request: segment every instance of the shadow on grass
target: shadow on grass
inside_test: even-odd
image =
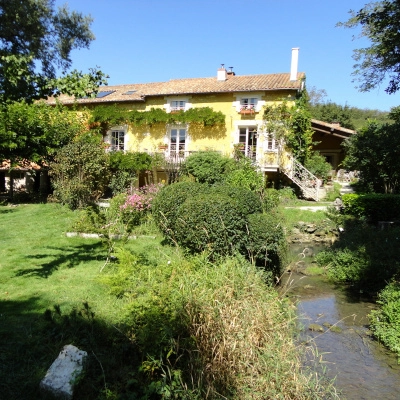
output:
[[[72,268],[81,263],[85,263],[97,260],[106,259],[106,250],[104,245],[101,241],[94,243],[80,244],[75,246],[71,245],[67,247],[57,247],[53,246],[43,247],[43,249],[48,251],[41,254],[26,255],[27,265],[16,273],[16,276],[34,276],[44,278],[48,278],[50,275],[61,267]],[[36,267],[30,267],[33,263]]]
[[[67,314],[63,314],[58,306],[40,313],[40,298],[31,298],[24,301],[0,301],[0,398],[10,400],[24,400],[47,399],[53,398],[46,395],[39,390],[39,385],[47,370],[65,345],[72,344],[88,353],[88,359],[85,369],[85,374],[75,391],[74,400],[105,399],[106,388],[123,391],[129,380],[136,371],[140,362],[137,350],[131,339],[119,329],[109,325],[95,316],[88,303],[83,303],[81,307]]]

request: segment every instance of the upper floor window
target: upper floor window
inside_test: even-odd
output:
[[[180,100],[176,100],[178,101],[171,101],[170,108],[171,111],[176,111],[185,110],[185,107],[186,101]]]
[[[237,112],[244,114],[256,113],[261,111],[263,106],[265,105],[265,100],[261,100],[263,95],[263,92],[250,92],[248,93],[238,93],[234,95],[236,99],[233,103],[233,107],[235,107]]]
[[[165,97],[166,103],[164,106],[166,112],[182,111],[186,111],[192,107],[192,105],[189,101],[190,99],[189,97],[173,96],[175,97],[170,96],[172,97]]]
[[[257,105],[258,99],[256,98],[242,98],[240,101],[241,110],[245,109],[246,110],[255,110]]]

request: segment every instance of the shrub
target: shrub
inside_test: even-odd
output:
[[[264,212],[268,212],[275,208],[279,205],[280,201],[280,194],[278,190],[271,188],[265,190],[263,196],[263,210]]]
[[[209,252],[212,256],[233,254],[243,247],[244,237],[246,229],[246,224],[245,215],[236,202],[227,196],[216,194],[207,194],[188,199],[178,208],[178,217],[175,224],[175,236],[178,244],[193,253],[197,253],[205,251]]]
[[[377,310],[373,310],[369,316],[371,323],[370,327],[375,336],[392,351],[396,352],[400,357],[400,286],[399,282],[392,282],[384,288],[378,295],[377,304],[381,307]]]
[[[351,194],[346,194],[342,196],[344,208],[344,212],[349,215],[352,215],[358,218],[363,218],[374,222],[381,221],[400,220],[400,195],[386,194],[367,194],[363,195]]]
[[[156,224],[166,238],[174,239],[175,229],[175,224],[177,219],[180,215],[178,211],[181,205],[185,202],[187,198],[191,198],[206,190],[204,186],[196,182],[179,182],[163,187],[154,199],[152,207],[152,213]]]
[[[332,170],[332,166],[327,162],[324,156],[323,156],[318,152],[313,152],[311,156],[307,159],[305,163],[305,167],[313,174],[319,178],[325,181],[328,179],[329,172]]]
[[[191,155],[187,158],[181,168],[184,174],[191,175],[200,183],[205,183],[209,185],[224,181],[226,172],[231,164],[233,163],[233,160],[214,151],[202,151]]]
[[[227,174],[225,180],[227,184],[233,186],[243,188],[257,192],[261,192],[264,186],[264,180],[262,172],[259,171],[250,158],[244,157],[239,159],[232,165],[232,169]]]
[[[276,213],[270,213],[268,214],[252,214],[247,216],[248,225],[248,233],[246,245],[246,249],[251,261],[272,271],[276,276],[280,276],[286,257],[286,251],[287,247],[284,229]]]
[[[212,187],[209,192],[213,193],[220,194],[228,197],[234,201],[241,212],[246,215],[254,213],[260,213],[262,210],[262,204],[259,195],[249,189],[245,187],[236,187],[228,185],[218,185]]]

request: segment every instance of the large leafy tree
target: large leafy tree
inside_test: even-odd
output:
[[[64,6],[55,11],[54,0],[0,0],[0,101],[13,100],[32,100],[45,97],[61,91],[71,94],[84,95],[95,90],[98,85],[104,82],[105,77],[103,73],[94,69],[87,75],[77,71],[68,72],[72,64],[71,51],[75,49],[88,48],[94,36],[90,29],[92,18],[70,10]],[[58,74],[63,74],[62,79],[57,79]]]
[[[371,46],[354,50],[354,58],[356,62],[354,74],[360,83],[359,89],[362,91],[368,91],[378,86],[388,77],[389,81],[386,92],[390,94],[397,92],[400,88],[400,2],[397,0],[384,0],[366,4],[362,9],[357,12],[350,10],[351,18],[346,22],[337,25],[352,28],[362,26],[361,36],[368,38],[371,42]]]
[[[346,151],[346,157],[343,163],[347,169],[360,171],[361,182],[368,191],[379,193],[400,193],[400,159],[399,155],[400,149],[400,122],[398,120],[393,124],[379,124],[375,122],[371,122],[356,135],[352,135],[345,143]]]

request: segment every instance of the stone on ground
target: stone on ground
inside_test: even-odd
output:
[[[40,384],[42,390],[50,392],[57,398],[69,400],[73,398],[73,393],[74,387],[83,372],[83,366],[84,362],[87,357],[87,352],[83,351],[72,345],[65,345],[57,358],[50,367]]]

